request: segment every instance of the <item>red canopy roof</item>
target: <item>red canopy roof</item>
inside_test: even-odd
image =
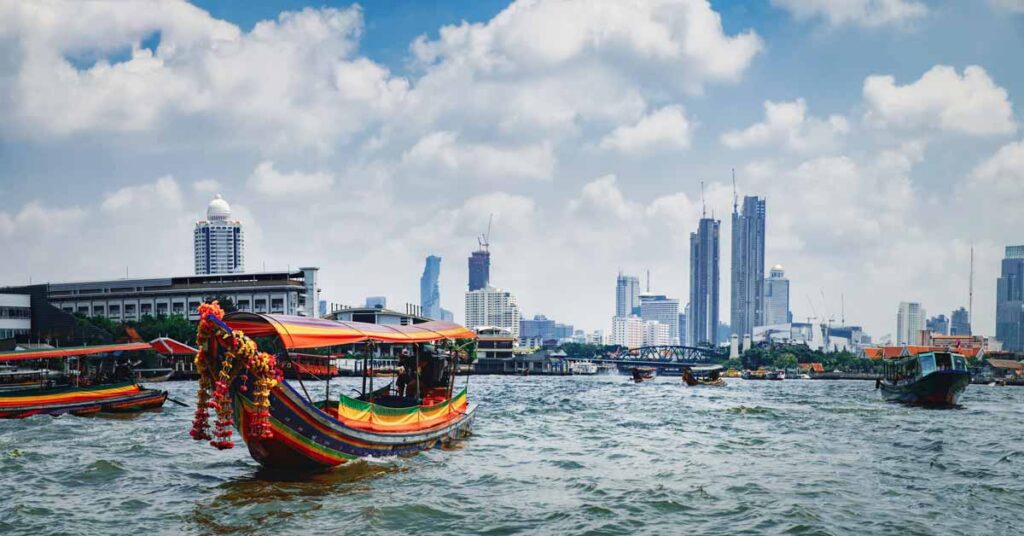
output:
[[[16,361],[37,359],[56,358],[75,357],[95,354],[126,351],[147,350],[152,348],[149,343],[142,342],[134,343],[75,347],[40,350],[4,352],[0,353],[0,361]]]
[[[153,340],[149,344],[158,352],[167,356],[190,355],[195,355],[199,350],[169,337],[161,337]]]
[[[409,343],[428,342],[449,339],[476,339],[475,332],[455,323],[443,321],[433,321],[410,325],[391,325],[340,321],[293,316],[246,313],[237,312],[225,315],[224,322],[233,329],[241,330],[250,337],[278,335],[286,348],[312,348],[351,344],[370,340],[389,343]]]

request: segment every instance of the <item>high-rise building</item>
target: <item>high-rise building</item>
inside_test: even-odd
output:
[[[948,318],[943,314],[941,314],[928,319],[926,323],[926,328],[931,334],[948,335],[950,323]]]
[[[443,320],[443,315],[440,302],[439,279],[441,257],[434,255],[426,257],[424,269],[420,281],[420,301],[421,311],[424,317],[436,320]]]
[[[924,309],[920,303],[912,302],[901,302],[899,306],[897,320],[897,344],[902,345],[912,345],[919,344],[921,331],[925,329],[925,322],[926,314]]]
[[[699,221],[698,232],[690,234],[690,300],[687,315],[687,340],[690,345],[709,343],[713,345],[718,343],[717,331],[719,315],[719,235],[720,221],[704,217]]]
[[[778,325],[792,322],[789,307],[790,283],[786,277],[782,265],[776,264],[770,271],[769,276],[764,282],[764,312],[763,325]]]
[[[629,348],[643,347],[647,333],[647,327],[645,322],[639,317],[635,315],[629,315],[622,317],[613,317],[612,322],[612,332],[610,344],[623,346]]]
[[[471,329],[486,327],[495,327],[508,330],[514,339],[518,340],[520,333],[520,313],[515,296],[507,291],[488,286],[483,288],[465,292],[465,306],[466,326]]]
[[[686,331],[687,327],[687,323],[686,319],[687,317],[685,313],[680,313],[678,317],[679,339],[679,345],[687,345],[687,335]]]
[[[1002,343],[1004,350],[1017,352],[1024,351],[1024,245],[1006,246],[1005,256],[1001,264],[1001,274],[997,281],[996,318],[996,339]]]
[[[963,306],[958,309],[953,311],[951,316],[950,331],[950,335],[958,336],[971,335],[971,325],[969,312]]]
[[[219,193],[208,205],[206,221],[196,221],[194,232],[194,266],[196,275],[204,275],[242,273],[244,269],[244,235],[240,221],[231,219],[231,208]]]
[[[679,344],[679,300],[675,299],[669,299],[665,295],[647,294],[640,294],[640,315],[643,320],[648,321],[656,321],[668,327],[669,332],[666,344]]]
[[[738,212],[736,203],[732,214],[731,308],[730,323],[732,332],[741,338],[746,335],[751,335],[755,326],[764,325],[764,272],[766,200],[753,196],[744,196],[742,212]]]
[[[617,278],[616,285],[616,305],[615,316],[620,317],[625,317],[630,315],[639,313],[640,304],[640,283],[638,277],[625,275],[620,272]]]
[[[473,252],[468,259],[468,275],[469,273],[468,287],[469,291],[473,291],[485,288],[489,285],[490,259],[490,255],[489,250],[483,248]]]
[[[666,346],[671,344],[669,326],[655,320],[644,321],[645,328],[643,346]]]

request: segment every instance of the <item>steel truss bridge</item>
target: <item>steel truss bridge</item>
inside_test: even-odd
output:
[[[693,367],[718,363],[728,358],[728,352],[707,347],[673,346],[647,346],[620,352],[616,355],[606,355],[605,357],[589,359],[594,363],[603,364],[615,364],[619,370],[624,372],[633,367],[642,366],[653,367],[657,369],[659,373],[669,372],[674,373],[681,373],[684,367]]]

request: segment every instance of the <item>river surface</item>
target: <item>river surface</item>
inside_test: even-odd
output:
[[[112,533],[267,534],[627,534],[1022,534],[1024,524],[1024,388],[970,385],[957,410],[927,410],[884,403],[869,381],[730,381],[727,387],[684,388],[675,377],[634,386],[623,376],[565,377],[476,377],[470,379],[470,400],[479,404],[473,435],[455,447],[407,457],[360,462],[331,472],[289,481],[264,474],[242,446],[222,452],[188,438],[192,410],[168,403],[163,409],[126,418],[38,416],[19,421],[0,421],[0,534]],[[163,383],[174,398],[193,404],[195,383]],[[336,380],[331,390],[353,387],[353,379]]]

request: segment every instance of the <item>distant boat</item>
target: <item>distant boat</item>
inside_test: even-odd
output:
[[[168,381],[174,373],[174,370],[169,368],[156,368],[152,369],[135,369],[135,372],[138,376],[139,381],[143,381],[147,383],[156,383]]]
[[[955,406],[971,379],[964,355],[948,352],[926,352],[917,355],[888,360],[883,365],[884,375],[875,382],[885,400],[915,405],[932,406]]]
[[[569,364],[570,373],[573,375],[593,375],[598,373],[598,366],[594,363],[590,361],[574,361]]]
[[[785,372],[781,370],[771,370],[759,369],[757,370],[748,370],[743,372],[742,378],[748,380],[785,380]]]
[[[633,367],[631,370],[631,378],[633,382],[638,383],[646,381],[652,381],[655,377],[655,369],[651,367]]]

